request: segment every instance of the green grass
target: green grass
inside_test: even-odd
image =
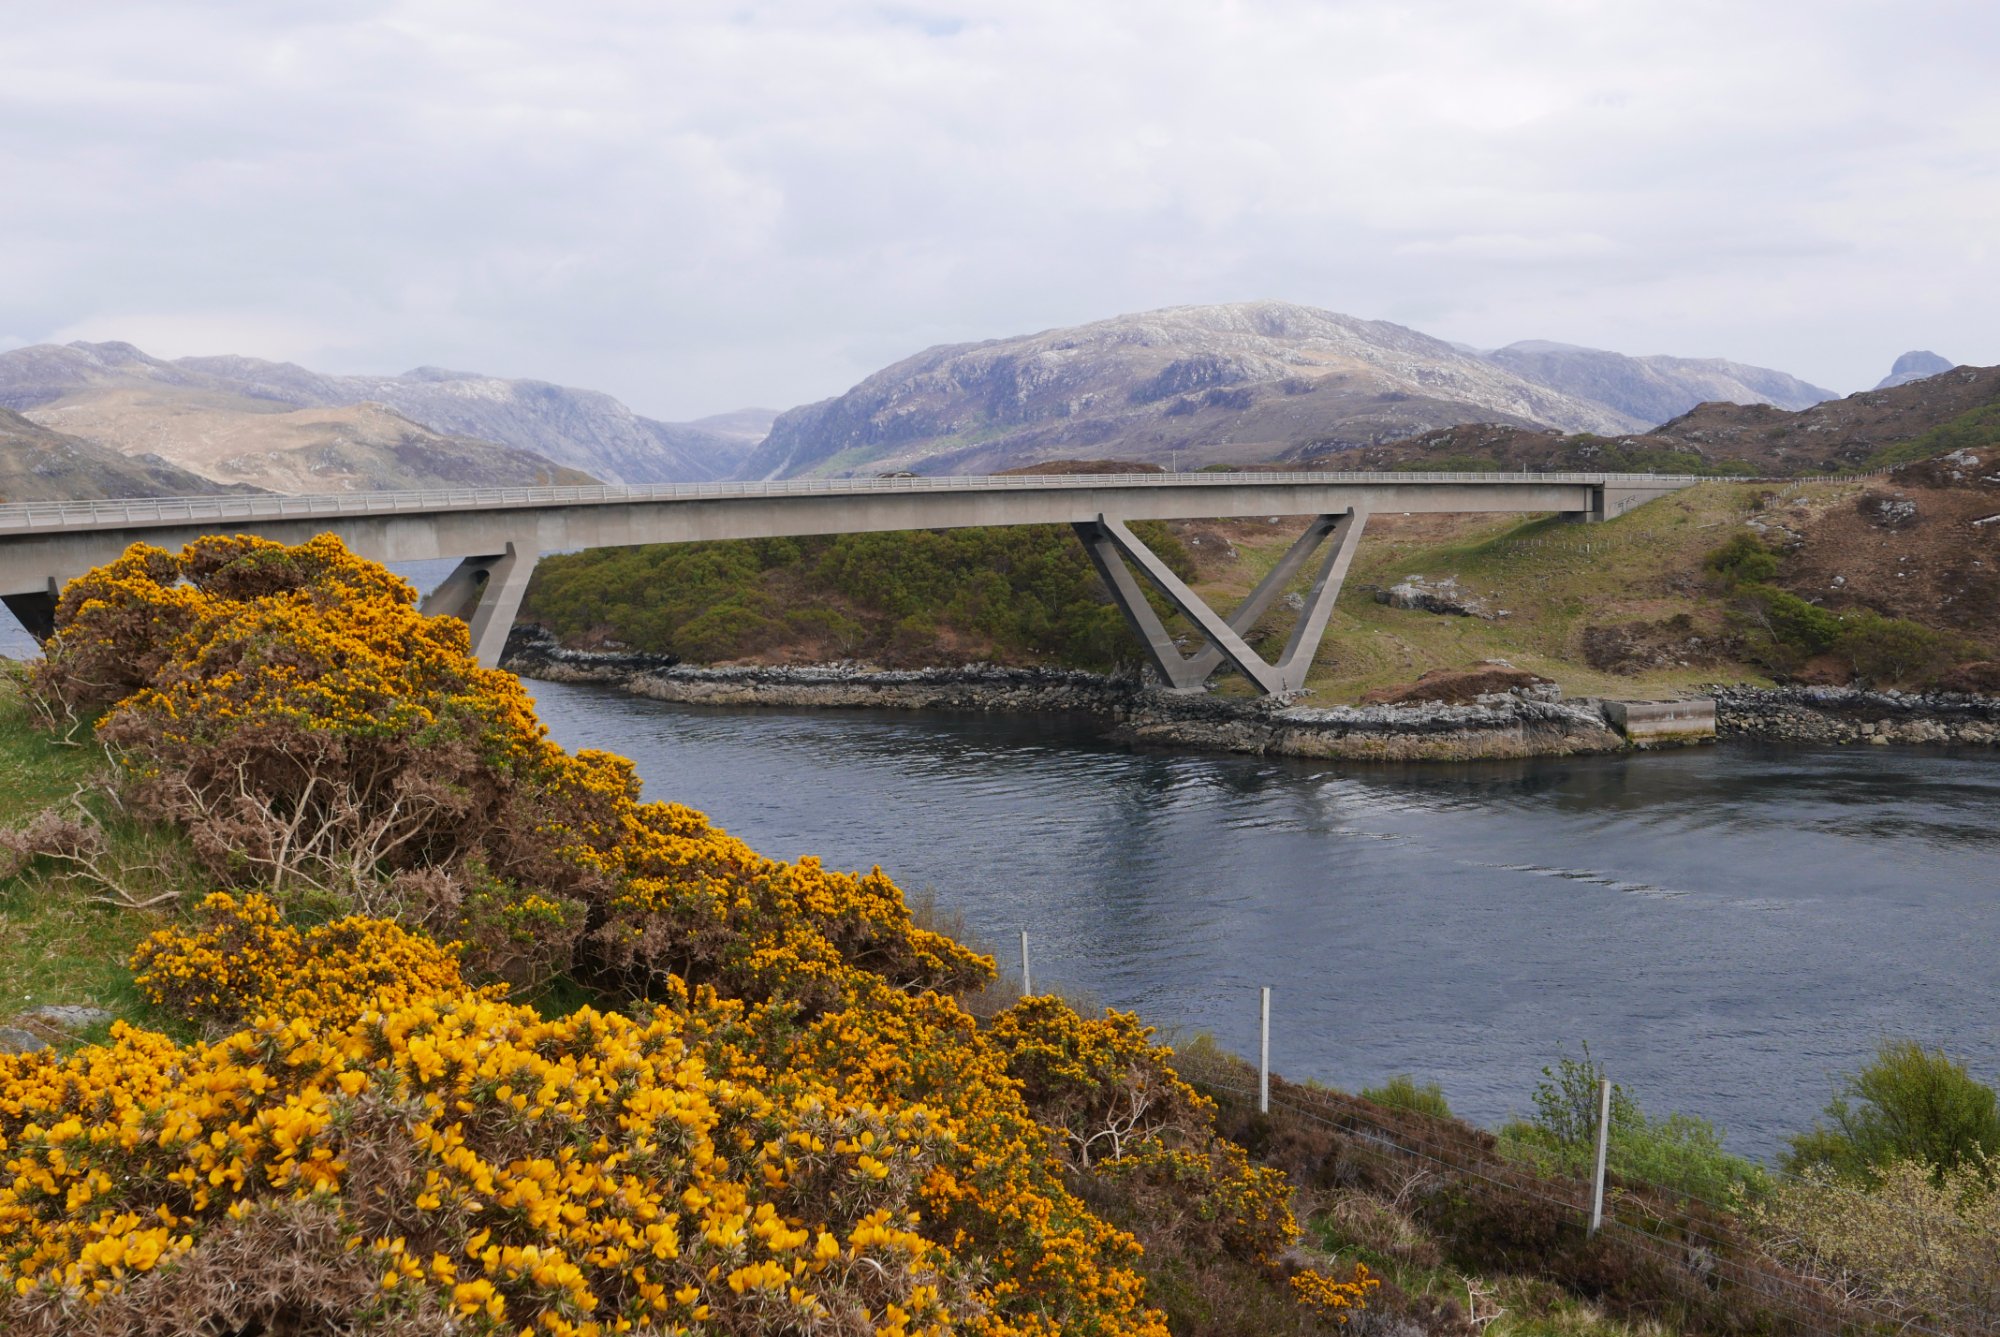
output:
[[[1720,481],[1697,485],[1601,525],[1578,525],[1550,516],[1469,520],[1457,536],[1439,542],[1378,522],[1365,533],[1307,685],[1325,702],[1350,702],[1372,688],[1407,683],[1427,671],[1497,658],[1556,680],[1567,694],[1624,697],[1669,696],[1718,680],[1764,681],[1753,665],[1729,664],[1651,670],[1629,676],[1593,670],[1584,662],[1579,641],[1587,625],[1650,621],[1688,612],[1703,635],[1723,630],[1722,601],[1700,580],[1702,557],[1737,529],[1750,513],[1758,486]],[[1510,616],[1492,621],[1389,608],[1374,601],[1373,592],[1411,575],[1458,578],[1460,585]],[[1274,526],[1271,540],[1243,546],[1242,572],[1202,590],[1224,605],[1267,570],[1293,536],[1291,526]],[[1273,616],[1271,638],[1281,638],[1290,618]]]
[[[127,961],[139,941],[165,921],[171,901],[156,911],[137,911],[92,902],[98,890],[79,878],[43,866],[0,882],[0,1025],[26,1011],[50,1004],[93,1006],[118,1016],[158,1024],[132,983]],[[65,745],[33,726],[16,682],[0,678],[0,827],[17,827],[50,806],[68,802],[80,787],[101,792],[109,776],[109,762],[93,744]],[[184,879],[184,847],[178,837],[113,820],[107,823],[113,865],[132,870],[134,884],[150,887]],[[79,1039],[102,1039],[102,1025]],[[153,874],[141,870],[155,863],[169,871]]]

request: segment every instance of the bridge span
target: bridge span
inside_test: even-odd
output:
[[[60,585],[141,541],[172,549],[209,533],[244,533],[293,544],[330,531],[360,555],[386,563],[457,557],[460,565],[423,602],[425,612],[463,617],[481,663],[496,664],[539,556],[606,546],[885,531],[1053,523],[1071,525],[1164,682],[1177,689],[1196,690],[1226,661],[1267,694],[1300,688],[1370,513],[1559,513],[1580,521],[1602,521],[1701,480],[1680,476],[1562,473],[1201,473],[1177,474],[950,476],[626,487],[471,488],[300,496],[264,495],[0,504],[0,597],[32,633],[49,635]],[[1261,584],[1227,617],[1211,609],[1129,531],[1129,520],[1309,516],[1308,528]],[[1326,548],[1298,622],[1276,664],[1265,662],[1242,638],[1322,547]],[[1142,578],[1200,630],[1208,644],[1191,658],[1182,656],[1144,595]]]

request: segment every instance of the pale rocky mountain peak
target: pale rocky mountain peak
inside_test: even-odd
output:
[[[1889,374],[1873,388],[1880,390],[1906,384],[1952,370],[1956,364],[1930,350],[1913,350],[1904,353],[1896,359]]]

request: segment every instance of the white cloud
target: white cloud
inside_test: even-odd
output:
[[[312,9],[221,2],[155,6],[132,0],[18,15],[0,54],[0,283],[7,325],[36,337],[123,337],[155,351],[239,351],[350,371],[438,363],[596,386],[667,416],[820,397],[929,342],[999,335],[1176,302],[1271,296],[1312,302],[1488,346],[1527,337],[1762,361],[1844,389],[1867,383],[1912,342],[1963,360],[2000,362],[1986,296],[2000,287],[1989,220],[2000,215],[1998,13],[1988,4],[1794,0],[1751,6],[1680,0],[1349,0],[965,0],[957,4],[715,0],[548,5],[519,0],[356,0]]]

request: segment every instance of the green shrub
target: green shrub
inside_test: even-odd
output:
[[[1677,1113],[1660,1120],[1649,1119],[1632,1096],[1616,1083],[1612,1084],[1607,1169],[1613,1174],[1728,1206],[1763,1193],[1769,1179],[1760,1166],[1723,1148],[1724,1133],[1703,1118]],[[1560,1057],[1554,1067],[1546,1067],[1532,1097],[1536,1112],[1529,1122],[1514,1121],[1502,1129],[1501,1145],[1510,1154],[1546,1171],[1584,1175],[1593,1171],[1603,1072],[1584,1046],[1583,1058]]]
[[[1912,1160],[1925,1164],[1940,1184],[1949,1173],[1969,1165],[1981,1167],[2000,1155],[2000,1105],[1994,1089],[1972,1077],[1963,1064],[1939,1050],[1928,1050],[1913,1040],[1883,1040],[1873,1063],[1846,1078],[1811,1131],[1793,1136],[1784,1167],[1799,1174],[1823,1167],[1849,1180],[1868,1180],[1894,1161]]]
[[[1453,1118],[1442,1088],[1438,1083],[1432,1082],[1419,1086],[1411,1074],[1397,1074],[1381,1086],[1363,1089],[1360,1093],[1361,1098],[1389,1107],[1413,1111],[1439,1118]]]
[[[1737,533],[1725,543],[1707,554],[1703,567],[1730,587],[1742,582],[1765,583],[1774,578],[1779,570],[1779,555],[1754,534],[1746,531]]]
[[[1978,649],[1959,636],[1903,619],[1887,618],[1866,610],[1843,618],[1831,649],[1850,661],[1857,677],[1870,684],[1931,683],[1958,662],[1976,657]]]

